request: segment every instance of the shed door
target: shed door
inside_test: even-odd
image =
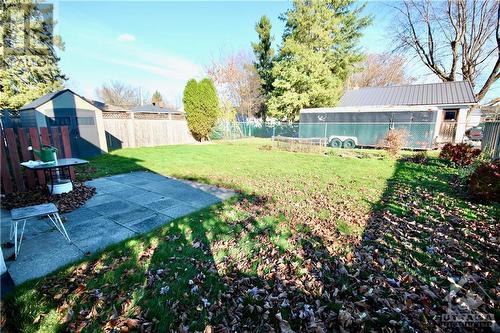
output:
[[[458,113],[459,109],[450,109],[446,110],[443,110],[443,117],[440,129],[439,136],[440,142],[454,142],[457,125]]]
[[[71,129],[72,131],[72,138],[77,149],[79,157],[88,157],[101,154],[101,150],[99,144],[99,135],[96,121],[95,112],[88,110],[77,109],[77,116],[73,120]]]

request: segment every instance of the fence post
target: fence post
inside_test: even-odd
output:
[[[272,142],[274,142],[275,135],[276,133],[275,134],[276,126],[277,125],[273,124],[272,137]]]
[[[0,131],[0,140],[1,138],[0,146],[0,150],[1,156],[0,154],[1,164],[1,178],[4,191],[6,194],[13,192],[13,188],[11,178],[7,161],[6,148],[4,144],[3,133],[3,131]]]
[[[28,138],[24,128],[19,127],[17,130],[18,130],[19,145],[21,150],[21,156],[24,161],[26,161],[30,160],[30,153],[28,149],[29,144],[28,143]],[[27,179],[27,184],[29,189],[34,189],[35,187],[35,181],[34,172],[31,170],[25,170],[25,172]]]
[[[40,150],[41,146],[38,132],[37,128],[29,128],[29,135],[31,139],[31,144],[34,149]],[[40,187],[46,184],[45,175],[43,171],[42,170],[38,170],[37,172],[37,176],[39,183]]]
[[[61,148],[61,146],[59,138],[59,128],[57,127],[51,127],[50,130],[51,130],[52,142],[53,146],[57,149],[57,156],[58,158],[62,158],[63,156]]]
[[[62,144],[64,149],[64,157],[66,158],[70,158],[72,157],[70,141],[68,127],[64,125],[61,129]],[[74,168],[70,166],[69,170],[71,179],[75,180],[75,175]]]
[[[12,128],[6,128],[5,131],[6,137],[6,141],[9,148],[9,155],[12,169],[15,180],[17,191],[24,191],[25,188],[24,183],[24,179],[21,170],[19,156],[15,134]]]
[[[49,146],[51,145],[50,140],[48,129],[47,127],[41,127],[40,129],[41,137],[41,141],[42,145]]]

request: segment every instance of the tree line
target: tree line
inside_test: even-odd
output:
[[[359,47],[362,32],[372,24],[372,17],[363,14],[365,5],[358,5],[354,0],[321,0],[315,1],[295,0],[291,8],[279,17],[285,22],[285,29],[277,50],[272,49],[274,40],[271,22],[268,17],[262,16],[255,26],[258,41],[252,44],[253,56],[240,52],[227,55],[213,62],[206,71],[217,85],[225,115],[239,114],[260,117],[264,120],[269,116],[281,120],[297,120],[301,108],[335,106],[346,89],[364,87],[408,84],[418,80],[418,73],[408,73],[408,63],[419,64],[429,70],[430,74],[443,82],[461,80],[469,81],[474,88],[476,100],[480,101],[500,76],[499,1],[450,0],[441,2],[406,0],[389,4],[394,13],[393,28],[389,35],[393,48],[381,54],[364,54]]]
[[[497,81],[500,75],[499,1],[493,0],[478,1],[470,0],[427,1],[405,0],[390,3],[394,14],[391,31],[393,49],[381,54],[364,54],[360,48],[360,39],[363,33],[372,23],[373,18],[364,14],[365,5],[349,0],[294,0],[290,9],[279,17],[285,24],[285,30],[275,50],[271,21],[264,15],[256,24],[257,41],[251,44],[251,52],[222,53],[207,66],[206,73],[214,88],[198,90],[217,94],[217,113],[211,113],[230,120],[237,114],[282,120],[296,120],[301,108],[335,106],[346,89],[369,86],[382,86],[411,83],[417,79],[413,73],[407,73],[408,62],[421,64],[433,76],[442,81],[468,80],[472,83],[477,101],[481,100]],[[64,87],[66,77],[59,68],[56,49],[65,49],[61,37],[53,34],[55,22],[45,13],[51,9],[32,2],[13,0],[2,4],[4,32],[2,43],[0,82],[0,108],[16,109],[47,93],[56,91]],[[111,82],[98,89],[97,94],[103,101],[116,106],[131,107],[140,103],[138,89],[119,82]],[[151,102],[161,106],[167,103],[158,91],[151,96]],[[189,95],[184,91],[184,104],[195,105],[200,102],[186,102]],[[23,36],[27,34],[32,42],[25,46]],[[24,25],[24,16],[30,17],[30,25]],[[192,82],[187,85],[195,90]],[[19,11],[22,2],[24,11]]]

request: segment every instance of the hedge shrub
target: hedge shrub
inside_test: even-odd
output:
[[[471,145],[464,143],[455,144],[447,143],[443,147],[440,153],[439,157],[450,161],[454,163],[459,166],[466,166],[472,164],[476,158],[480,156],[482,150],[472,147]]]
[[[493,201],[500,202],[500,160],[496,160],[495,162],[484,162],[479,165],[471,176],[469,180],[469,190],[471,194],[478,199],[485,201]]]
[[[186,85],[183,96],[184,111],[185,111],[189,129],[196,140],[200,141],[208,139],[215,125],[219,115],[219,103],[216,89],[213,83],[210,79],[206,78],[198,82],[193,79],[189,80]]]

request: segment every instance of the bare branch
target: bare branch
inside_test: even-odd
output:
[[[405,69],[407,62],[405,58],[387,53],[381,54],[368,54],[365,59],[358,68],[359,72],[353,73],[349,78],[347,84],[347,88],[383,86],[406,84],[413,82],[415,79],[407,75]]]
[[[400,24],[396,26],[394,37],[396,44],[395,48],[403,51],[409,55],[417,56],[424,65],[435,75],[443,81],[455,81],[457,76],[465,80],[469,80],[474,87],[481,87],[476,96],[479,99],[483,97],[491,86],[498,78],[498,60],[500,56],[498,52],[499,47],[498,38],[499,12],[499,2],[495,0],[449,0],[445,2],[432,2],[428,0],[406,0],[400,5],[395,7],[399,16]],[[496,31],[497,41],[494,37]]]
[[[213,60],[206,70],[209,77],[213,80],[217,87],[218,92],[223,102],[223,110],[226,114],[226,117],[230,117],[230,114],[235,110],[242,115],[252,116],[256,115],[261,109],[264,98],[261,93],[261,86],[260,79],[253,64],[253,58],[249,53],[242,51],[234,53],[226,54],[221,54],[219,58]]]
[[[118,81],[113,81],[108,84],[104,84],[101,88],[96,89],[96,93],[99,98],[105,103],[110,105],[122,107],[128,109],[140,105],[140,88],[134,87],[122,82]]]

